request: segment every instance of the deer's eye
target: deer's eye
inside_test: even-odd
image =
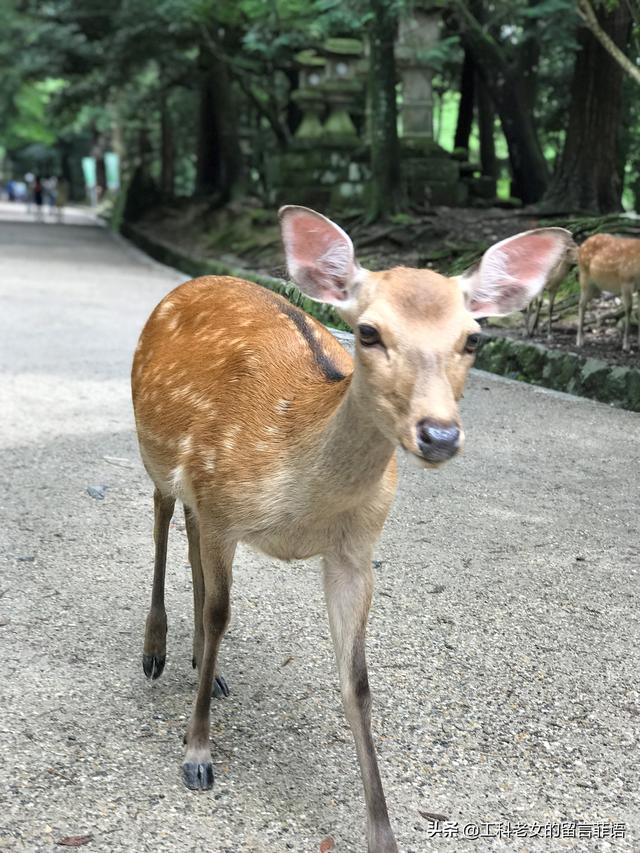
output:
[[[468,335],[464,348],[467,353],[472,353],[476,351],[480,341],[480,334],[476,333]]]
[[[362,324],[358,326],[358,332],[360,343],[366,347],[373,346],[377,344],[383,344],[378,330],[374,327],[366,324]]]

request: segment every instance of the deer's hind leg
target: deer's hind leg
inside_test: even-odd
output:
[[[630,349],[630,344],[629,340],[630,334],[630,327],[633,296],[633,283],[627,283],[622,286],[622,298],[624,310],[624,323],[622,347],[623,351],[628,352]]]
[[[205,593],[203,573],[200,550],[200,535],[197,517],[193,510],[184,505],[185,522],[188,540],[188,552],[192,573],[194,608],[194,625],[192,666],[201,672],[204,646],[203,606]],[[217,698],[222,698],[229,695],[229,688],[223,676],[216,674],[213,685],[213,695]]]
[[[532,337],[535,333],[538,327],[543,301],[543,295],[542,293],[536,298],[535,313],[532,321],[531,316],[534,312],[533,301],[528,304],[526,311],[526,331],[528,337]]]
[[[552,325],[553,319],[553,312],[554,304],[557,293],[557,289],[550,289],[549,292],[548,315],[547,340],[550,341],[553,339]]]
[[[143,655],[143,671],[148,678],[157,679],[163,672],[166,660],[166,643],[167,623],[164,594],[168,535],[169,528],[175,505],[175,499],[169,496],[165,496],[156,488],[154,492],[154,529],[155,557],[151,604],[146,622]]]
[[[590,279],[588,272],[582,266],[579,271],[580,292],[578,322],[576,345],[581,348],[584,343],[584,325],[586,308],[588,303],[596,294],[599,290]]]

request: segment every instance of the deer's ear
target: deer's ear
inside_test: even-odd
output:
[[[353,296],[358,283],[359,268],[355,260],[353,245],[350,238],[340,227],[324,216],[308,208],[297,206],[283,206],[279,212],[281,230],[289,274],[291,278],[308,297],[343,308]]]
[[[572,236],[568,230],[553,227],[528,231],[500,241],[487,250],[478,264],[465,272],[458,280],[464,294],[468,310],[476,317],[505,315],[523,308],[541,291],[560,263],[574,247]]]

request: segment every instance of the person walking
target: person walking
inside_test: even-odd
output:
[[[60,176],[57,180],[57,184],[55,201],[57,216],[57,220],[60,224],[63,222],[64,208],[68,200],[68,183],[64,177]]]
[[[36,221],[43,221],[43,194],[44,196],[43,184],[41,176],[37,175],[33,184],[33,199],[36,209]]]
[[[43,181],[44,199],[48,207],[48,214],[53,215],[56,205],[57,185],[58,181],[56,175],[51,175]]]
[[[27,214],[31,214],[31,209],[33,202],[33,186],[35,178],[33,172],[29,171],[24,175],[24,181],[26,185],[26,210]]]

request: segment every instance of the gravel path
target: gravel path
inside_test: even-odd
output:
[[[364,808],[351,738],[341,711],[317,564],[279,564],[242,548],[236,561],[232,624],[222,650],[222,668],[233,690],[230,698],[213,704],[215,787],[211,794],[193,795],[180,784],[181,741],[196,683],[191,664],[191,593],[183,520],[177,513],[172,527],[168,571],[169,644],[167,669],[159,683],[147,684],[141,670],[142,633],[152,578],[152,490],[136,453],[127,374],[136,337],[151,307],[182,277],[151,263],[101,228],[2,222],[0,226],[0,510],[0,849],[48,851],[63,837],[90,835],[87,851],[311,852],[332,835],[337,853],[364,851]],[[378,551],[377,586],[368,642],[376,740],[394,828],[403,851],[516,850],[640,850],[639,520],[640,416],[475,372],[464,405],[467,453],[440,472],[421,472],[402,464],[399,494]],[[443,814],[451,824],[431,824],[427,813]],[[462,833],[481,835],[475,844],[462,840]],[[553,832],[583,838],[540,838]]]

